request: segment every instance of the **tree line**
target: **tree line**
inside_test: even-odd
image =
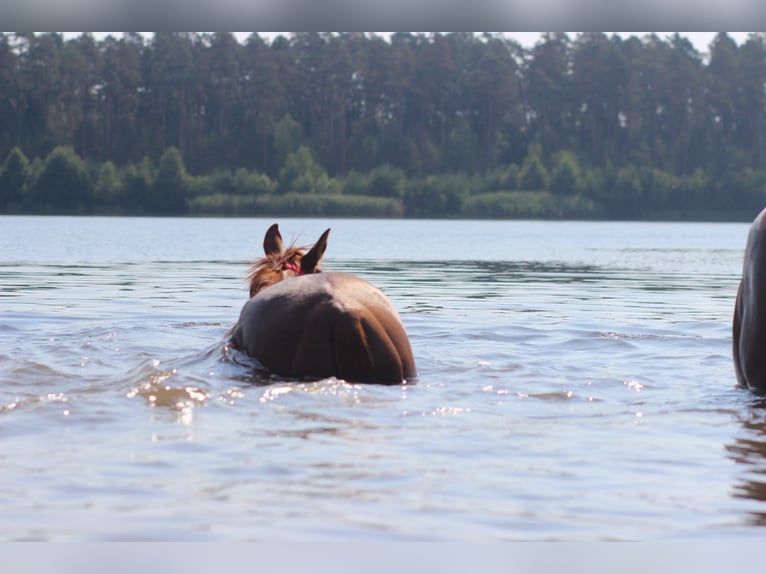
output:
[[[427,34],[296,33],[268,40],[254,33],[241,43],[230,33],[160,33],[148,39],[134,32],[97,40],[88,33],[69,39],[58,33],[0,33],[0,180],[0,211],[17,213],[300,214],[514,217],[750,217],[766,203],[766,36],[754,33],[739,47],[725,32],[717,35],[704,55],[681,35],[630,37],[593,33],[548,33],[531,49],[498,35],[465,33]]]

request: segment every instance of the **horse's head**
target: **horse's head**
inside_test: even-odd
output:
[[[310,249],[300,247],[290,246],[283,250],[282,238],[278,228],[278,224],[274,223],[266,232],[263,244],[265,255],[254,263],[248,277],[250,285],[250,298],[266,287],[290,277],[321,272],[320,262],[326,248],[330,229],[327,229]]]

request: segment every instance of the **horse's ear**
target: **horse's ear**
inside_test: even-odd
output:
[[[278,228],[278,224],[274,223],[267,231],[265,235],[263,245],[264,251],[267,256],[270,255],[281,254],[283,245],[281,235]]]
[[[328,228],[320,237],[318,241],[314,245],[301,259],[301,270],[302,274],[308,274],[315,273],[326,249],[330,229]]]

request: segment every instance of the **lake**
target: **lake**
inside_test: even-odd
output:
[[[748,226],[744,224],[582,222],[282,219],[279,225],[285,240],[310,245],[326,227],[333,228],[323,268],[357,274],[379,286],[394,302],[409,333],[419,371],[417,382],[403,386],[353,385],[343,381],[293,382],[259,376],[245,357],[226,346],[226,336],[247,297],[246,272],[272,219],[0,217],[0,540],[100,541],[105,540],[592,540],[763,539],[766,522],[766,410],[762,401],[736,385],[731,356],[731,319]]]

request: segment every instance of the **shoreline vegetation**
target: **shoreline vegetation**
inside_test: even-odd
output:
[[[0,33],[0,214],[391,217],[419,218],[751,221],[766,202],[766,35],[754,33],[740,47],[725,33],[719,33],[704,56],[680,35],[628,37],[598,33],[546,33],[531,50],[493,34],[394,34],[386,40],[373,34],[295,33],[268,41],[253,33],[243,44],[227,33],[173,33],[156,33],[150,40],[132,32],[98,41],[86,33],[66,41],[61,33]]]
[[[307,146],[289,155],[278,179],[242,168],[235,170],[219,170],[210,175],[193,176],[187,173],[181,154],[174,146],[167,149],[156,167],[148,160],[118,168],[111,162],[99,165],[81,159],[71,147],[58,146],[43,160],[29,161],[20,149],[14,148],[0,169],[0,189],[15,189],[0,206],[0,215],[63,215],[281,217],[298,216],[402,218],[721,221],[750,221],[766,201],[766,184],[760,180],[738,194],[721,192],[699,173],[691,178],[677,178],[658,170],[638,169],[632,166],[608,172],[598,169],[583,178],[572,158],[564,155],[551,179],[539,158],[540,146],[533,146],[521,169],[514,165],[478,176],[461,173],[408,178],[403,171],[386,165],[365,174],[353,172],[344,177],[330,177],[313,159]],[[547,188],[534,189],[535,181]],[[529,189],[520,188],[521,181],[529,185]],[[560,168],[562,160],[571,168]],[[751,171],[742,176],[756,178]]]

